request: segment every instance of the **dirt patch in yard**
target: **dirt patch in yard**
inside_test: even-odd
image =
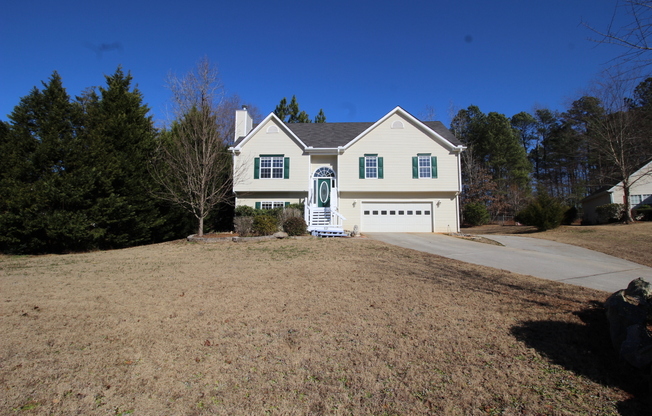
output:
[[[543,232],[538,232],[535,227],[523,226],[508,226],[492,225],[462,229],[462,233],[475,235],[484,234],[502,234],[511,235],[516,234],[528,237],[545,239],[579,246],[652,267],[652,222],[637,222],[630,224],[624,224],[618,223],[602,225],[583,226],[579,225],[564,226]],[[652,280],[652,275],[647,278]]]
[[[306,239],[237,243],[204,244],[176,242],[113,251],[54,256],[0,256],[0,414],[137,414],[141,415],[276,414],[397,414],[508,415],[645,414],[647,387],[642,377],[626,375],[618,366],[610,346],[602,304],[606,293],[467,264],[366,239]]]

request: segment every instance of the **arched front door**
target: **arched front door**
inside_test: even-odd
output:
[[[313,204],[320,208],[327,208],[331,207],[334,198],[336,198],[337,193],[335,192],[336,186],[335,172],[330,167],[320,167],[313,173]]]

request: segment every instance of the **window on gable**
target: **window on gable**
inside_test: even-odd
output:
[[[378,167],[377,156],[365,156],[365,178],[377,178],[378,176]]]
[[[289,179],[289,158],[282,155],[262,155],[254,159],[254,179]]]
[[[275,157],[261,157],[260,174],[260,178],[283,178],[283,157],[273,156]]]
[[[419,178],[431,178],[431,160],[430,156],[418,156],[419,176]]]
[[[375,154],[368,154],[364,156],[359,158],[359,179],[383,179],[383,158],[378,156]]]
[[[424,179],[437,178],[437,157],[430,154],[419,154],[416,156],[412,157],[412,177],[415,179]]]

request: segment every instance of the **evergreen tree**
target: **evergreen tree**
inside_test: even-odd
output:
[[[106,87],[99,87],[99,95],[92,93],[77,100],[86,104],[86,126],[83,145],[88,150],[79,154],[81,166],[92,167],[92,179],[94,186],[93,205],[91,209],[93,220],[93,232],[100,248],[113,248],[153,242],[158,229],[164,225],[165,219],[159,211],[158,201],[152,197],[153,182],[148,172],[148,161],[156,147],[155,137],[156,133],[148,108],[143,102],[142,94],[137,88],[131,89],[132,76],[124,73],[119,67],[114,74],[106,77]]]
[[[486,198],[491,201],[490,211],[494,214],[512,212],[517,209],[520,202],[527,193],[531,167],[524,149],[519,139],[517,130],[513,128],[508,118],[501,114],[493,112],[486,115],[476,106],[470,106],[466,109],[459,111],[452,121],[450,130],[468,146],[467,152],[473,159],[464,158],[463,168],[463,175],[470,178],[476,176],[485,169],[489,172],[496,188]],[[488,190],[492,189],[483,181],[482,189]]]
[[[289,123],[310,123],[312,122],[308,114],[304,111],[300,110],[296,97],[294,94],[289,104],[287,103],[287,99],[284,97],[276,107],[274,111],[275,115],[278,116],[281,121]],[[319,113],[315,118],[315,123],[323,123],[326,119],[325,115],[321,109]]]
[[[326,121],[326,117],[322,109],[321,108],[317,116],[315,116],[314,122],[317,123],[325,123]]]
[[[36,252],[53,251],[57,252],[82,249],[88,244],[87,230],[90,223],[83,210],[87,207],[85,195],[88,190],[75,167],[68,164],[80,130],[81,108],[72,103],[63,86],[59,75],[55,71],[42,91],[36,88],[16,106],[10,116],[10,130],[4,143],[8,158],[14,166],[3,174],[3,190],[6,194],[0,212],[0,229],[6,230],[0,237],[0,246],[3,250]]]

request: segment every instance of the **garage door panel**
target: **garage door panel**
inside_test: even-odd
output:
[[[367,203],[362,203],[362,232],[432,232],[433,217],[432,203],[414,203],[402,202],[390,203],[371,202]]]

